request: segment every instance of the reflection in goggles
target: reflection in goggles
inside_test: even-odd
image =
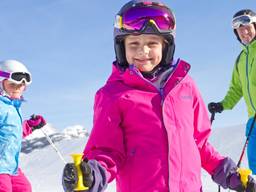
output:
[[[235,29],[239,28],[241,25],[248,25],[254,22],[256,22],[256,16],[252,16],[254,17],[247,15],[244,15],[236,17],[232,20],[232,28]]]
[[[126,30],[134,30],[138,31],[142,29],[149,20],[153,20],[156,25],[160,31],[170,31],[175,30],[175,19],[171,11],[164,7],[148,6],[141,6],[137,7],[133,7],[129,9],[121,15],[117,15],[116,22],[116,27],[125,29]]]

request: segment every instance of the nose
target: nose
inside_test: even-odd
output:
[[[146,45],[142,45],[144,46],[141,46],[138,52],[138,55],[142,56],[147,55],[148,55],[150,50],[148,46]]]
[[[243,25],[241,28],[241,34],[245,35],[249,34],[249,30],[245,27]]]
[[[22,88],[21,87],[25,86],[25,81],[23,79],[22,83],[18,84],[16,84],[15,88],[18,89]]]

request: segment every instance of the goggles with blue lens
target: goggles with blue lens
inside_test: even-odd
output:
[[[241,15],[232,19],[232,28],[235,29],[239,28],[242,24],[242,26],[248,25],[252,23],[256,22],[256,16],[245,15]]]

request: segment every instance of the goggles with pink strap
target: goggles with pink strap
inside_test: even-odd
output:
[[[123,11],[122,15],[117,14],[119,15],[116,16],[115,27],[121,29],[128,31],[142,31],[148,22],[154,23],[154,24],[157,28],[159,32],[167,32],[174,31],[176,26],[175,22],[175,18],[170,9],[169,10],[166,6],[159,4],[155,5],[154,3],[150,2],[142,2],[136,6],[128,8],[128,9]]]

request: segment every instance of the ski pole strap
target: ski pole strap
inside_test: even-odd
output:
[[[240,156],[239,160],[237,164],[237,167],[240,167],[242,161],[245,151],[246,148],[248,144],[249,140],[250,137],[255,124],[256,117],[256,113],[255,113],[252,124],[251,124],[248,135],[247,135],[245,143],[243,147],[242,152]]]

